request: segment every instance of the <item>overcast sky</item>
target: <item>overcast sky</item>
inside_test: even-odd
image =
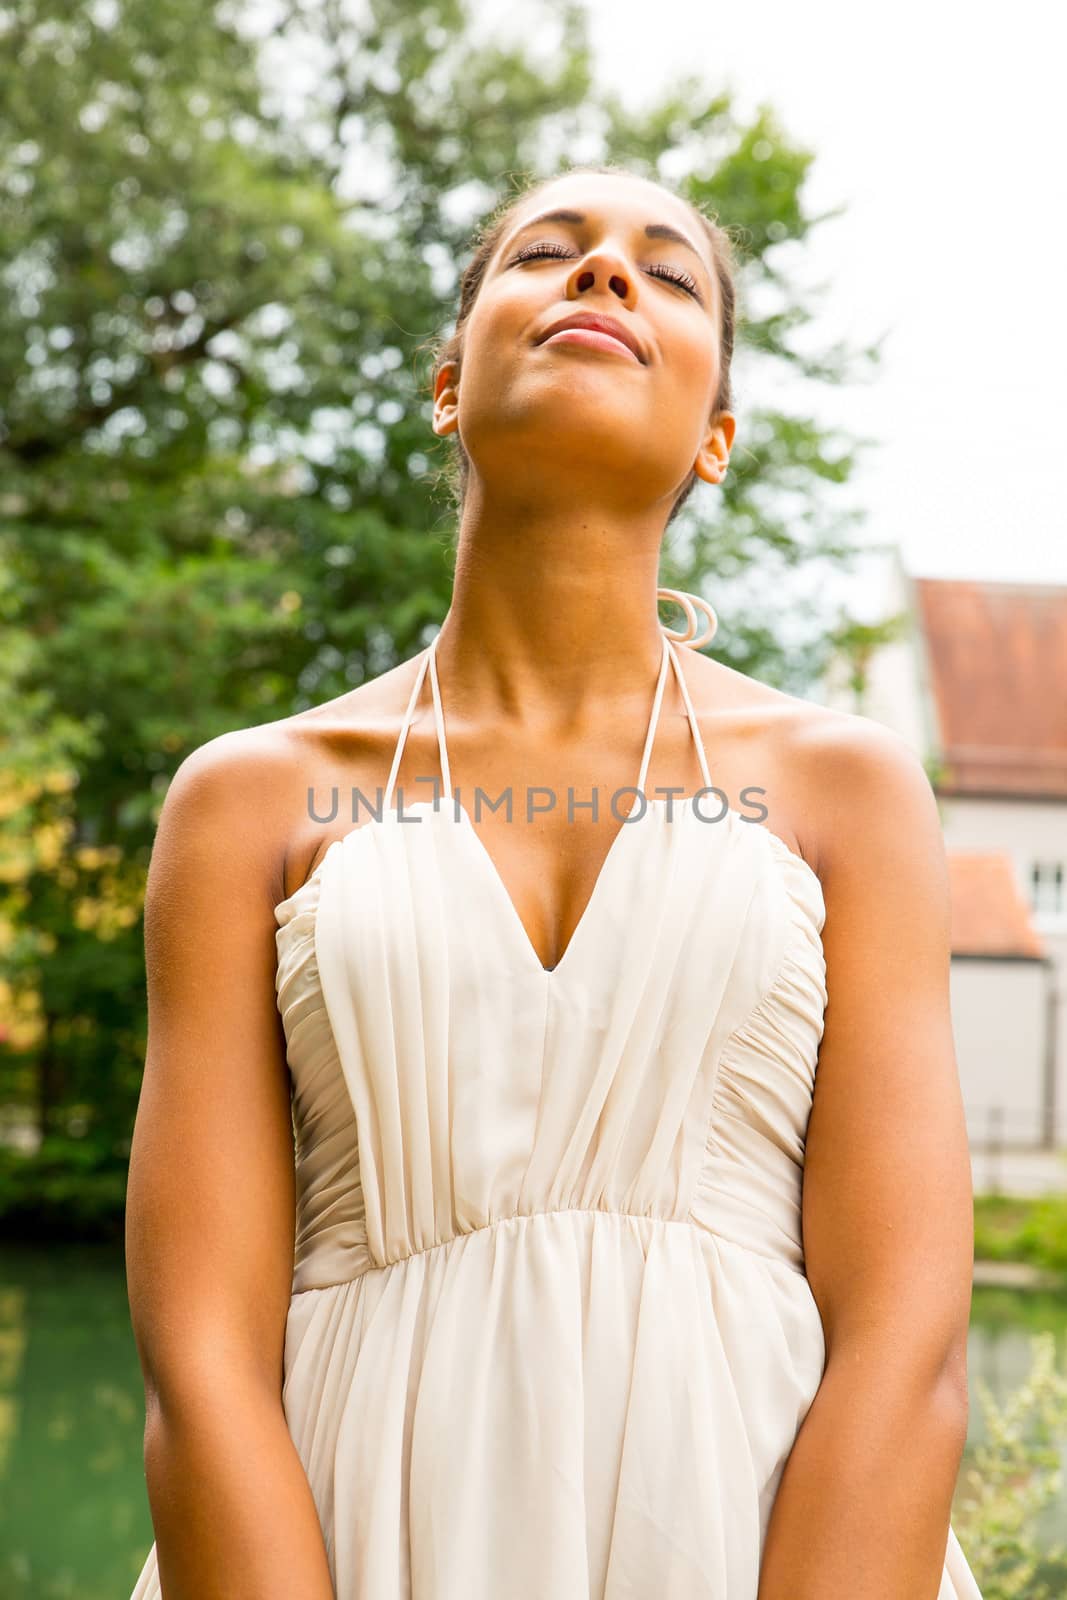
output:
[[[789,137],[816,152],[806,193],[808,212],[847,202],[847,216],[816,228],[810,244],[812,283],[831,281],[823,326],[832,334],[866,341],[890,329],[878,380],[830,395],[819,415],[881,440],[853,482],[855,498],[868,512],[867,536],[898,540],[909,571],[933,575],[1067,583],[1067,314],[1067,137],[1064,130],[1063,29],[1047,0],[1016,0],[1012,6],[909,0],[876,9],[848,0],[809,0],[803,5],[757,0],[729,7],[703,0],[585,0],[602,76],[636,104],[655,96],[677,71],[701,70],[711,91],[731,86],[740,112],[771,104]]]

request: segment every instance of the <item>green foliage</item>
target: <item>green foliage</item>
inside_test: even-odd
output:
[[[44,1140],[36,1154],[29,1156],[0,1147],[0,1212],[11,1235],[19,1238],[121,1240],[127,1175],[125,1161],[95,1147],[91,1140],[52,1136]]]
[[[1019,1253],[1022,1259],[1046,1265],[1052,1269],[1067,1272],[1067,1195],[1046,1197],[1035,1202],[1030,1215],[1019,1231],[1018,1240]]]
[[[0,66],[8,93],[0,136],[0,235],[7,292],[0,299],[0,695],[7,740],[0,757],[0,973],[6,1009],[39,1019],[35,1042],[0,1040],[0,1100],[33,1107],[44,1135],[95,1152],[86,1170],[112,1172],[127,1150],[144,1056],[143,885],[159,810],[171,776],[185,755],[222,731],[285,717],[384,672],[419,646],[448,606],[455,533],[437,501],[430,388],[418,355],[450,319],[472,224],[526,179],[564,169],[573,150],[673,181],[737,232],[741,259],[737,447],[722,491],[691,500],[665,552],[663,581],[697,589],[715,573],[721,660],[798,690],[821,669],[830,632],[815,600],[798,614],[784,581],[790,569],[845,563],[858,514],[842,502],[860,444],[774,403],[781,376],[838,384],[853,374],[843,348],[812,354],[813,299],[795,286],[790,264],[817,224],[802,195],[813,154],[793,144],[766,107],[744,124],[725,97],[690,77],[667,89],[654,108],[635,113],[595,85],[581,6],[543,0],[544,27],[514,43],[477,39],[461,0],[374,0],[357,22],[320,0],[293,0],[272,12],[210,0],[129,0],[79,7],[15,0],[0,20]],[[39,1179],[44,1206],[57,1194],[54,1166],[35,1161],[4,1180],[8,1197]],[[296,55],[316,61],[312,88],[300,98],[287,68]]]
[[[952,1524],[985,1600],[1053,1600],[1067,1592],[1067,1548],[1038,1549],[1033,1539],[1036,1520],[1061,1489],[1059,1441],[1067,1437],[1067,1375],[1055,1369],[1055,1335],[1043,1333],[1031,1336],[1032,1368],[1028,1381],[999,1408],[985,1380],[976,1381],[987,1437],[974,1453],[972,1464],[962,1477]]]
[[[1067,1274],[1067,1193],[1052,1193],[1036,1199],[993,1196],[975,1198],[975,1259],[1022,1261]]]
[[[847,683],[855,698],[854,710],[861,713],[865,710],[865,699],[869,686],[869,671],[872,658],[886,645],[907,636],[913,629],[913,619],[910,611],[902,610],[885,617],[875,623],[869,623],[846,617],[834,631],[833,641],[838,659],[847,666]]]

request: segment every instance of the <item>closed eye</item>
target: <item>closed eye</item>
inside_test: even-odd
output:
[[[647,269],[650,274],[676,284],[699,302],[702,298],[695,280],[682,269],[658,262]],[[552,241],[540,241],[523,246],[513,258],[512,264],[544,256],[566,257],[574,253],[565,246]]]

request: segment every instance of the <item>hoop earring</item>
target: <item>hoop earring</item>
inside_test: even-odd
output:
[[[698,649],[711,642],[717,631],[718,621],[717,615],[710,603],[701,596],[660,586],[657,590],[657,600],[664,599],[679,606],[686,613],[687,625],[684,635],[661,623],[663,630],[671,641]],[[704,632],[698,634],[698,624],[693,606],[701,608],[709,618]]]

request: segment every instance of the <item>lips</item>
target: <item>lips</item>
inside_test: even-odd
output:
[[[640,362],[645,363],[645,357],[642,348],[632,331],[617,319],[605,314],[586,312],[577,312],[555,321],[535,342],[541,345],[555,334],[571,328],[587,330],[603,334],[620,342],[628,348]]]

